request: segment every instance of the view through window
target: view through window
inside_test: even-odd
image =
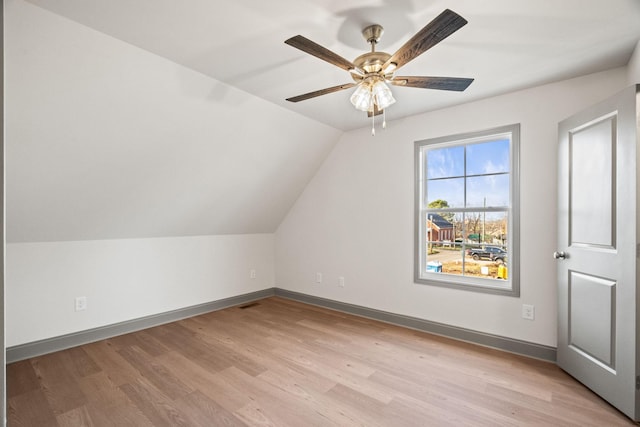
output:
[[[517,183],[519,125],[468,134],[416,142],[416,175],[418,179],[416,197],[416,282],[481,289],[501,293],[514,294],[518,292],[517,227]]]

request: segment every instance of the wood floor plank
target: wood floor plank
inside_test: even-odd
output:
[[[117,386],[129,382],[131,378],[135,378],[140,373],[116,351],[118,348],[114,346],[110,340],[105,340],[88,344],[83,346],[85,350],[96,362],[107,375],[112,383]]]
[[[342,363],[334,360],[325,353],[320,355],[311,348],[302,343],[295,345],[281,343],[280,348],[274,350],[274,354],[281,356],[290,363],[312,371],[327,378],[327,379],[336,383],[341,383],[354,389],[368,394],[376,399],[382,404],[387,403],[393,398],[393,391],[383,386],[378,387],[374,386],[368,378],[358,375],[358,373],[352,371]]]
[[[86,351],[84,347],[75,347],[59,352],[61,363],[67,367],[69,373],[76,379],[82,378],[99,372],[102,370],[100,368],[95,362],[91,356]]]
[[[243,307],[233,307],[110,339],[7,365],[8,426],[279,426],[364,426],[368,427],[407,426],[632,426],[636,424],[553,364],[532,359],[273,296]]]
[[[439,406],[439,409],[443,409],[449,413],[456,412],[467,424],[472,421],[479,425],[489,426],[498,425],[522,425],[522,420],[526,419],[534,425],[554,425],[558,420],[538,409],[523,405],[511,399],[502,400],[493,395],[464,387],[450,381],[444,382],[440,381],[437,385],[438,392],[447,397]],[[423,401],[418,401],[412,397],[401,396],[398,400],[405,400],[409,406],[424,405]]]
[[[108,409],[115,407],[125,406],[130,403],[125,394],[111,380],[105,372],[101,372],[79,380],[78,385],[81,390],[86,397],[88,403]]]
[[[271,368],[258,376],[261,378],[272,375],[276,375],[284,379],[292,379],[297,385],[315,390],[322,393],[326,393],[330,389],[335,386],[336,382],[326,377],[323,373],[306,367],[302,365],[289,363],[283,358],[276,355],[268,355],[269,359],[273,362],[267,365]]]
[[[88,411],[86,406],[82,406],[74,409],[59,415],[56,418],[57,422],[60,427],[76,427],[80,426],[87,427],[94,427],[95,425]]]
[[[550,401],[533,398],[529,395],[502,388],[498,386],[491,385],[487,387],[487,394],[498,401],[506,402],[510,402],[519,407],[528,410],[546,414],[554,420],[560,421],[565,425],[584,425],[594,421],[594,415],[596,418],[599,411],[592,412],[587,408],[579,406],[575,406],[573,411],[568,411],[569,406],[563,406],[561,409]]]
[[[44,393],[48,401],[50,406],[56,415],[64,413],[84,405],[87,403],[86,397],[79,387],[77,382],[73,373],[73,367],[69,367],[64,363],[69,360],[62,352],[58,352],[34,358],[31,362],[35,372],[40,381],[41,389]]]
[[[32,391],[40,389],[39,381],[31,363],[29,360],[23,360],[15,363],[11,365],[11,369],[7,369],[6,376],[7,397],[10,398]]]
[[[176,352],[171,352],[159,357],[158,360],[171,367],[174,374],[180,377],[182,381],[194,390],[202,393],[215,401],[221,406],[227,410],[232,412],[244,406],[249,403],[249,397],[245,394],[235,388],[219,375],[218,371],[211,371],[206,369],[180,353]]]
[[[7,411],[7,425],[18,427],[25,426],[56,426],[57,422],[55,416],[43,391],[38,389],[29,391],[13,397],[8,400]]]
[[[177,402],[182,409],[190,424],[190,425],[201,426],[207,425],[225,427],[238,427],[247,426],[240,419],[220,405],[199,391],[196,391],[183,397]]]
[[[95,427],[155,427],[152,423],[134,403],[130,401],[127,405],[104,407],[98,405],[90,404],[86,405],[86,409]]]
[[[250,426],[271,427],[279,427],[278,420],[271,419],[262,409],[257,402],[250,402],[235,412],[235,415],[246,424]]]
[[[176,427],[189,426],[189,423],[179,407],[174,403],[172,399],[162,393],[150,382],[143,378],[141,378],[134,382],[121,385],[120,388],[127,396],[144,414],[152,423],[154,426],[163,427],[161,426]]]
[[[193,352],[201,351],[205,350],[197,347],[198,342],[194,342],[193,339],[194,333],[183,326],[178,322],[174,322],[169,324],[166,324],[151,328],[146,331],[145,332],[157,341],[165,343],[164,345],[170,350],[189,350]],[[147,353],[154,356],[157,354]]]
[[[212,340],[204,334],[196,334],[194,338],[200,340],[208,347],[210,352],[215,351],[218,358],[225,361],[229,364],[229,367],[235,367],[242,370],[250,375],[255,376],[266,370],[267,368],[258,362],[256,357],[246,356],[244,351],[238,351],[238,347],[234,348],[227,343],[222,343],[217,340]]]
[[[119,349],[135,346],[141,349],[146,353],[152,356],[157,356],[170,350],[164,341],[158,340],[149,333],[163,327],[161,326],[155,328],[151,328],[147,330],[140,331],[119,336],[107,340],[114,348]]]
[[[156,338],[165,342],[172,351],[176,351],[181,353],[195,362],[204,368],[215,372],[223,370],[232,366],[232,363],[227,359],[219,355],[218,352],[206,345],[202,340],[196,339],[196,334],[192,331],[182,325],[176,322],[171,324],[165,325],[150,329],[148,333]]]
[[[249,404],[238,410],[236,414],[242,415],[243,419],[256,411],[266,417],[269,422],[273,422],[277,425],[294,426],[312,425],[317,426],[329,426],[334,424],[329,419],[301,400],[270,384],[233,367],[219,373],[239,390],[249,396],[250,400]]]
[[[365,410],[365,408],[352,406],[347,402],[342,401],[331,395],[329,391],[336,386],[335,384],[329,389],[325,391],[318,390],[313,384],[301,382],[296,374],[292,375],[288,373],[277,372],[273,369],[260,374],[258,378],[290,394],[296,400],[300,400],[306,405],[313,408],[317,413],[330,420],[338,426],[353,426],[384,427],[385,423],[376,418]]]
[[[482,422],[479,417],[470,417],[465,408],[449,408],[450,402],[445,400],[443,406],[442,402],[434,403],[420,401],[421,405],[416,405],[414,400],[396,398],[388,406],[384,408],[383,415],[384,419],[397,419],[399,425],[415,427],[429,426],[448,427],[514,427],[517,425],[509,422],[504,422],[504,419],[496,419],[489,425]]]
[[[558,413],[558,419],[565,419],[570,417],[577,420],[583,420],[585,423],[601,421],[603,425],[607,424],[611,426],[624,426],[629,424],[629,419],[613,407],[609,405],[602,405],[599,397],[589,390],[585,390],[589,393],[583,397],[573,393],[555,392],[552,401],[553,405],[549,412]]]
[[[137,369],[146,380],[152,383],[155,387],[166,395],[173,399],[183,396],[193,391],[191,388],[186,385],[175,375],[171,372],[170,368],[163,365],[134,345],[134,347],[124,348],[118,351],[129,363]]]
[[[265,335],[256,331],[248,323],[241,332],[236,329],[238,323],[234,321],[233,325],[229,325],[223,330],[216,328],[206,329],[206,339],[212,346],[224,346],[239,353],[263,366],[268,366],[271,372],[277,372],[282,375],[295,377],[298,382],[303,385],[308,385],[314,388],[325,392],[335,385],[335,381],[330,380],[325,377],[303,367],[283,362],[283,358],[275,354],[274,350],[281,341],[276,339],[276,344],[267,341]]]

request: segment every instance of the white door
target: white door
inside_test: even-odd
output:
[[[639,338],[637,307],[640,303],[637,283],[640,252],[638,218],[638,144],[637,119],[639,86],[633,86],[612,98],[575,115],[559,123],[558,250],[554,255],[557,260],[558,288],[558,338],[557,361],[559,366],[634,420],[640,420],[640,406],[638,389],[640,385],[637,345]]]

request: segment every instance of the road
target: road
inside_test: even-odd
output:
[[[440,252],[436,254],[431,254],[427,256],[427,261],[439,261],[443,263],[450,261],[458,261],[462,262],[462,250],[446,250],[438,249]],[[476,263],[481,265],[490,264],[495,263],[487,259],[484,259],[476,261],[467,255],[466,262],[471,262]]]

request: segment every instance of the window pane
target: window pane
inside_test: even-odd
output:
[[[509,139],[505,139],[483,143],[471,144],[466,147],[466,175],[474,175],[500,173],[509,172],[510,157],[509,148]]]
[[[432,206],[436,200],[442,200],[447,202],[448,207],[452,208],[464,206],[464,178],[454,178],[448,179],[428,180],[425,187],[427,206],[438,208],[441,206]]]
[[[487,244],[492,245],[505,246],[507,237],[507,228],[508,212],[467,212],[464,216],[464,225],[466,244],[471,247],[478,246]]]
[[[462,253],[462,240],[456,241],[456,236],[464,235],[462,231],[456,230],[456,226],[460,227],[462,223],[463,214],[446,213],[438,214],[431,212],[426,214],[425,218],[426,248],[425,246],[426,262],[425,267],[427,272],[437,273],[454,274],[451,270],[452,266],[450,261],[457,260],[460,264]]]
[[[519,205],[517,197],[512,200],[511,195],[518,192],[519,125],[515,124],[483,131],[416,141],[416,176],[421,177],[416,195],[415,215],[420,233],[415,236],[415,282],[438,286],[450,286],[460,289],[512,296],[519,296],[519,246],[517,241],[519,221]]]
[[[465,222],[467,236],[465,248],[465,275],[505,281],[508,277],[508,217],[508,212],[493,212],[489,213],[479,212],[465,213]]]
[[[504,280],[508,278],[508,241],[507,237],[508,223],[508,212],[473,212],[469,213],[456,213],[447,226],[447,222],[442,222],[437,214],[428,214],[426,221],[426,246],[425,250],[427,261],[425,267],[427,273],[434,273],[475,277],[487,279]],[[452,241],[444,238],[451,235],[456,236]]]
[[[509,175],[505,174],[503,175],[494,175],[474,177],[467,178],[467,200],[466,207],[502,207],[509,206]]]
[[[458,146],[454,147],[427,150],[426,155],[426,175],[427,179],[439,178],[458,177],[464,175],[464,146]]]

